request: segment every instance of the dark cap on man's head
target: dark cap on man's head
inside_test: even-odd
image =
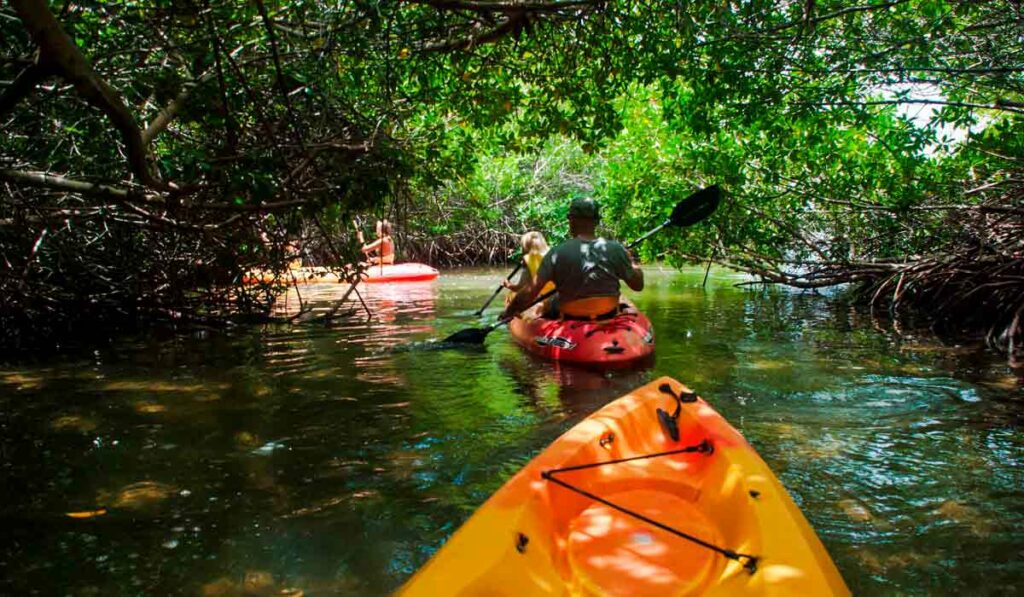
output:
[[[599,207],[597,201],[592,198],[586,197],[577,197],[572,200],[568,213],[569,218],[600,220]]]

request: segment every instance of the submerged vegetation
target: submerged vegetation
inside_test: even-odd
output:
[[[854,283],[868,301],[895,314],[924,312],[953,333],[979,332],[1012,356],[1024,338],[1024,17],[1020,3],[928,0],[664,3],[607,0],[426,0],[347,3],[324,1],[64,3],[12,0],[0,13],[0,293],[0,323],[7,346],[23,345],[88,325],[156,318],[221,322],[229,317],[265,313],[272,291],[241,284],[248,269],[284,269],[289,242],[300,238],[308,263],[339,264],[352,259],[351,223],[357,214],[390,216],[400,225],[400,253],[442,265],[504,260],[522,231],[536,227],[558,238],[567,194],[584,190],[603,200],[607,232],[624,238],[639,235],[683,194],[716,181],[731,197],[708,226],[651,240],[642,256],[676,262],[713,260],[772,282],[808,288]]]

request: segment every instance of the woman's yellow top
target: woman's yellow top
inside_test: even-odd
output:
[[[527,253],[523,258],[525,264],[530,274],[532,279],[535,279],[544,256],[543,254],[537,253]],[[549,282],[540,290],[542,295],[555,289],[555,286],[553,282]]]

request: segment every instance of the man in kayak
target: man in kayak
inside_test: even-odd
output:
[[[545,317],[559,316],[570,319],[603,319],[616,316],[619,306],[619,280],[635,291],[641,291],[645,285],[643,271],[628,250],[619,242],[597,237],[595,231],[600,218],[599,207],[595,199],[583,197],[572,200],[568,214],[571,238],[552,249],[546,254],[531,284],[516,295],[503,312],[502,317],[516,315],[534,301],[546,284],[552,281],[558,289],[557,304],[546,310]]]

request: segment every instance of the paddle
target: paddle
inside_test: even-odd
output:
[[[498,286],[489,298],[479,310],[473,314],[478,317],[483,314],[483,313],[504,287],[503,283],[498,285]],[[519,272],[523,265],[522,258],[519,258],[518,263],[511,273],[504,279],[509,281]]]
[[[679,202],[674,208],[670,216],[662,223],[628,245],[629,250],[633,248],[643,241],[667,227],[686,227],[697,223],[705,219],[713,213],[717,208],[721,198],[721,188],[717,185],[713,185],[696,192]],[[511,321],[511,317],[499,319],[496,323],[480,328],[471,328],[458,331],[444,339],[442,343],[459,344],[482,344],[489,333]],[[555,289],[536,298],[526,309],[533,307],[556,293]]]

